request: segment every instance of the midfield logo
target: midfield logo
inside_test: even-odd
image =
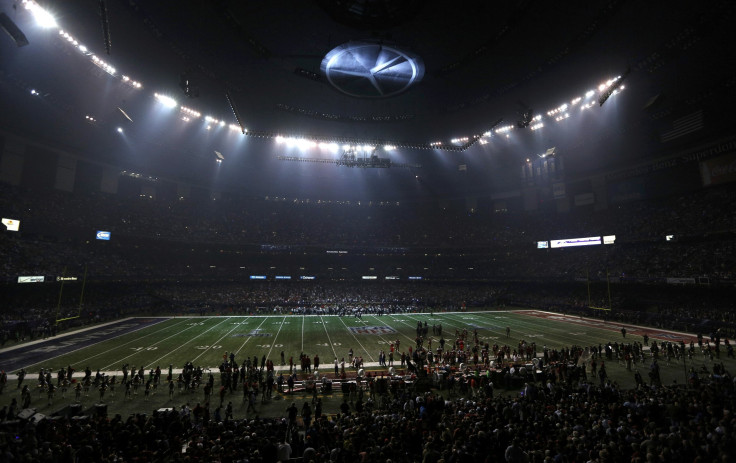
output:
[[[396,333],[396,330],[388,326],[363,326],[361,327],[349,327],[350,331],[354,334],[364,334],[383,335]]]

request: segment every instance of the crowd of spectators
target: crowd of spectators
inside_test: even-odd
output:
[[[166,241],[205,242],[222,244],[253,245],[400,247],[481,249],[485,247],[533,245],[536,241],[583,236],[617,235],[617,242],[631,243],[647,240],[663,241],[666,234],[674,234],[679,238],[698,237],[736,230],[736,213],[729,206],[735,187],[728,185],[706,189],[688,195],[613,205],[603,210],[582,210],[560,213],[538,211],[494,213],[490,205],[473,211],[439,208],[435,203],[355,202],[290,201],[283,198],[257,198],[230,200],[194,201],[186,199],[171,201],[142,198],[127,198],[99,193],[86,195],[61,192],[28,192],[16,187],[1,185],[0,206],[4,213],[21,221],[23,229],[37,234],[67,236],[99,229],[110,231],[116,236],[138,237]]]
[[[362,275],[395,276],[404,279],[413,274],[428,279],[480,280],[507,279],[545,280],[606,279],[642,281],[669,278],[705,278],[714,283],[734,283],[736,218],[730,203],[734,186],[707,189],[685,196],[629,203],[598,211],[580,210],[565,214],[542,212],[518,213],[492,213],[488,207],[473,212],[446,210],[424,204],[309,203],[270,199],[221,200],[202,203],[188,200],[165,201],[146,198],[125,198],[98,193],[88,195],[51,192],[29,194],[19,188],[1,185],[0,207],[5,215],[21,221],[21,232],[0,232],[0,249],[4,256],[0,278],[11,283],[20,275],[82,275],[86,268],[92,278],[114,280],[229,278],[240,275],[311,274],[323,279],[359,279]],[[536,242],[558,238],[616,235],[616,244],[564,249],[536,249]],[[108,243],[95,240],[96,229],[110,231],[113,237]]]
[[[615,205],[599,211],[584,208],[565,214],[542,212],[492,213],[490,206],[474,211],[445,210],[429,204],[303,202],[257,198],[203,202],[56,192],[29,192],[0,183],[1,215],[22,221],[20,233],[0,231],[1,275],[4,293],[0,332],[3,345],[56,334],[57,318],[72,318],[60,326],[64,329],[138,314],[309,313],[338,314],[462,310],[521,306],[706,334],[719,330],[723,336],[736,336],[736,312],[730,291],[734,281],[736,210],[731,206],[735,186],[727,185],[681,196]],[[283,461],[290,458],[318,462],[421,461],[425,463],[475,461],[590,462],[692,462],[733,460],[735,385],[727,371],[715,370],[698,379],[698,387],[665,386],[652,382],[627,391],[610,382],[593,383],[580,376],[547,384],[530,381],[522,395],[475,394],[470,387],[460,397],[403,388],[386,399],[346,406],[337,414],[317,414],[313,421],[296,426],[291,418],[237,419],[193,412],[189,407],[126,418],[93,415],[84,420],[65,417],[33,423],[2,410],[0,440],[1,461],[95,462],[116,461]],[[616,245],[568,249],[536,249],[535,241],[616,234]],[[32,287],[15,283],[20,275],[76,276],[63,295],[59,283],[39,283]],[[686,286],[663,283],[666,277],[694,279]],[[96,242],[95,230],[111,231],[111,242]],[[298,273],[316,275],[316,281],[297,281]],[[275,274],[294,275],[292,281],[272,281]],[[268,275],[269,281],[248,281],[251,274]],[[381,281],[360,281],[361,275],[378,275]],[[407,275],[422,275],[424,281],[408,282]],[[400,281],[381,280],[398,274]]]
[[[419,388],[420,381],[391,381],[391,387],[368,393],[349,391],[338,410],[323,413],[320,401],[315,403],[314,420],[308,399],[304,403],[299,421],[295,405],[284,405],[283,417],[259,418],[257,413],[245,418],[233,418],[230,404],[222,413],[224,385],[220,394],[220,405],[212,414],[209,403],[155,410],[150,414],[108,417],[104,409],[96,408],[83,417],[65,410],[57,416],[36,420],[19,417],[17,404],[0,410],[0,451],[7,462],[221,461],[226,462],[461,462],[465,461],[554,462],[727,462],[733,459],[736,394],[736,382],[718,362],[698,371],[690,369],[689,386],[663,386],[657,375],[649,374],[650,381],[637,381],[636,388],[624,389],[602,375],[589,381],[585,373],[590,365],[594,374],[596,358],[603,373],[603,362],[620,350],[618,342],[613,350],[574,347],[544,352],[544,379],[528,373],[521,388],[508,395],[493,392],[502,385],[488,374],[451,372],[451,377],[457,377],[467,387],[432,389]],[[502,346],[506,377],[523,366],[512,360],[511,346]],[[254,375],[261,373],[255,360],[247,369]],[[656,357],[649,369],[654,372]]]

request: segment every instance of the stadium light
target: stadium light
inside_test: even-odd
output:
[[[179,104],[173,98],[163,95],[156,93],[154,95],[157,100],[165,106],[169,108],[174,108]]]
[[[188,117],[192,117],[197,118],[201,117],[201,113],[197,111],[187,107],[181,105],[180,110],[181,112],[186,114]]]
[[[36,2],[28,0],[24,0],[24,7],[30,11],[36,22],[40,27],[45,28],[54,28],[59,27],[54,17],[47,11],[40,6]]]

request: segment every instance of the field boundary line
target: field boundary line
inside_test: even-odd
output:
[[[132,331],[120,334],[112,338],[101,340],[97,342],[74,349],[68,352],[44,359],[43,361],[38,362],[22,367],[23,368],[29,368],[42,363],[47,362],[66,355],[72,354],[75,352],[92,347],[99,344],[112,340],[122,336],[134,333],[141,330],[156,325],[149,325],[147,326],[143,326]],[[114,349],[110,349],[106,351],[87,358],[85,361],[119,348],[121,346],[118,346]],[[169,328],[163,328],[149,334],[154,334]],[[138,317],[132,317],[125,320],[128,321]],[[130,343],[130,342],[122,344],[123,346]]]
[[[140,318],[153,318],[157,319],[159,318],[164,319],[162,322],[176,317],[155,316],[150,317],[127,317],[123,319],[113,321],[95,325],[68,332],[58,334],[54,337],[25,342],[4,348],[0,348],[0,354],[26,347],[43,343],[54,340],[62,339],[66,337],[71,336],[88,331],[97,329],[114,324],[128,322],[128,321]]]
[[[627,323],[612,322],[594,318],[587,317],[583,317],[561,313],[530,309],[524,312],[536,312],[551,315],[564,317],[563,320],[553,320],[555,321],[567,323],[572,325],[576,325],[572,320],[581,320],[599,323],[599,327],[591,326],[591,327],[600,329],[617,331],[621,328],[634,329],[641,330],[647,333],[650,338],[662,339],[656,337],[656,333],[661,333],[677,335],[688,338],[697,339],[697,334],[688,333],[684,332],[662,329],[655,327],[638,325]],[[536,317],[533,315],[528,315],[537,318],[545,319],[542,317]],[[572,321],[565,321],[569,317]],[[672,341],[670,340],[665,338],[665,340]]]

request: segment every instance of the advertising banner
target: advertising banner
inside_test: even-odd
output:
[[[700,162],[699,164],[702,181],[704,186],[716,185],[736,181],[736,154],[730,154]]]

